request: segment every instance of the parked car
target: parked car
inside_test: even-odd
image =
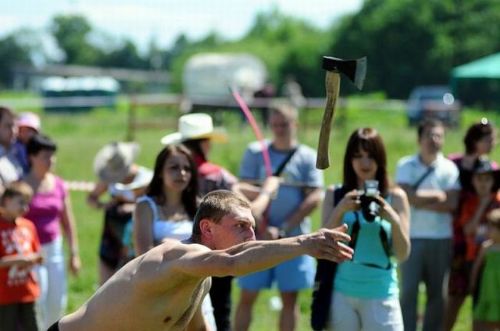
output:
[[[458,126],[460,121],[460,114],[462,106],[460,102],[455,98],[448,86],[434,85],[436,86],[419,86],[413,89],[408,100],[407,107],[407,113],[409,124],[414,125],[427,118],[433,118],[441,120],[446,125],[453,127]]]

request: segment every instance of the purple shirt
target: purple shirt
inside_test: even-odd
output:
[[[59,223],[61,219],[64,208],[64,202],[67,195],[67,189],[62,179],[56,176],[54,189],[50,192],[36,193],[33,197],[28,210],[24,217],[32,221],[35,225],[41,244],[50,243],[58,237],[60,233]]]

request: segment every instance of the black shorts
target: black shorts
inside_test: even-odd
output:
[[[47,331],[59,331],[59,321],[58,321],[54,323]]]

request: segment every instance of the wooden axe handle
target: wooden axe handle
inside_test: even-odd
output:
[[[332,71],[327,71],[325,79],[326,94],[327,98],[320,131],[318,146],[316,165],[317,169],[325,169],[329,167],[329,143],[331,127],[337,101],[339,95],[340,81],[340,73]]]

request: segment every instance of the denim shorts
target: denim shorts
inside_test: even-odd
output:
[[[238,278],[238,284],[242,289],[250,291],[256,291],[269,288],[275,283],[278,289],[283,292],[288,292],[297,291],[302,289],[311,288],[314,280],[315,267],[314,266],[314,259],[309,256],[301,256],[285,262],[269,269],[244,276]]]

